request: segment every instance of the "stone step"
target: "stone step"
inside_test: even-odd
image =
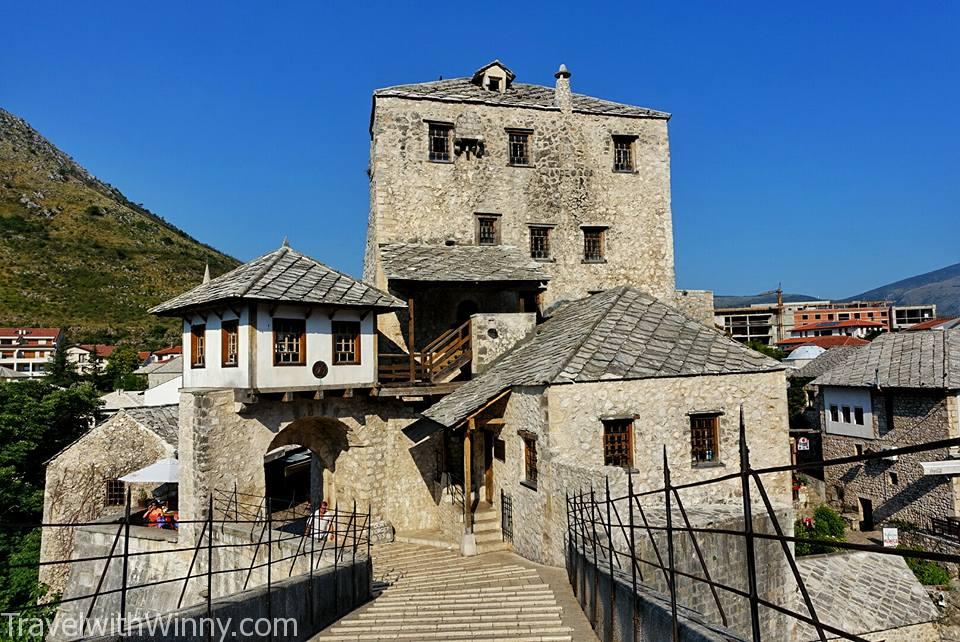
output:
[[[492,640],[508,640],[512,642],[572,642],[572,636],[568,634],[540,634],[528,636],[518,636],[514,633],[509,633],[504,635],[486,632],[473,635],[461,636],[463,635],[451,636],[445,633],[444,637],[434,638],[443,640],[445,642],[488,642]],[[407,638],[401,638],[397,636],[386,637],[381,633],[360,635],[342,634],[331,634],[323,633],[314,639],[342,642],[350,641],[354,642],[362,640],[417,639],[417,637]]]
[[[440,614],[431,616],[425,615],[417,616],[417,621],[426,623],[490,621],[517,622],[527,622],[560,621],[559,613],[555,612],[523,612],[517,613],[513,612],[505,613],[476,615],[477,614],[454,615]],[[340,624],[344,626],[362,622],[370,624],[382,623],[386,626],[397,623],[394,617],[385,617],[376,614],[360,613],[356,619],[345,620]]]
[[[501,540],[501,541],[486,543],[477,543],[477,551],[478,555],[495,552],[512,550],[512,544]]]
[[[463,615],[496,615],[500,613],[562,613],[562,607],[556,606],[553,600],[544,600],[542,604],[530,604],[514,607],[499,605],[486,608],[478,608],[475,604],[453,605],[443,605],[412,607],[371,607],[364,612],[383,616],[387,614],[400,616],[404,615],[408,616],[417,614],[424,615],[430,614],[439,615],[448,614],[452,616]]]
[[[419,599],[426,600],[434,600],[446,597],[475,597],[479,599],[491,600],[514,596],[520,597],[534,595],[552,595],[550,588],[544,584],[529,584],[521,586],[503,586],[478,589],[466,589],[443,591],[427,591],[401,594],[392,592],[380,598],[377,602],[400,600],[406,601]]]
[[[427,639],[440,640],[463,639],[508,639],[515,640],[528,639],[541,640],[543,636],[551,636],[570,635],[572,628],[561,626],[554,627],[482,628],[474,629],[466,628],[439,630],[417,629],[359,630],[351,630],[341,631],[335,627],[325,639],[381,640],[386,639]]]

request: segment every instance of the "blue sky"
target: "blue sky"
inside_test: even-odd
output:
[[[270,250],[287,234],[296,248],[356,275],[360,271],[368,202],[366,175],[370,94],[376,87],[465,75],[495,57],[504,60],[523,82],[550,84],[560,61],[569,65],[574,91],[670,111],[674,227],[679,286],[743,294],[783,285],[785,290],[835,298],[960,261],[958,153],[960,146],[960,4],[952,2],[789,3],[635,2],[605,6],[586,2],[444,4],[280,2],[69,3],[33,1],[6,4],[0,106],[23,117],[92,172],[196,237],[244,260]]]

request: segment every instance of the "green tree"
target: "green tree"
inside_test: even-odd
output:
[[[74,364],[68,360],[67,355],[66,340],[61,340],[57,346],[52,359],[47,365],[45,372],[45,380],[52,385],[66,388],[80,381],[80,376]]]
[[[34,602],[43,591],[38,585],[36,564],[39,556],[39,531],[26,527],[11,527],[10,524],[38,523],[42,516],[44,473],[44,462],[81,435],[90,427],[100,402],[97,392],[89,383],[76,384],[63,390],[40,378],[23,381],[0,382],[0,514],[3,518],[0,528],[0,612],[15,611]]]
[[[146,388],[146,378],[142,375],[133,374],[140,365],[140,359],[135,349],[130,346],[120,346],[112,353],[104,370],[104,380],[110,384],[112,390],[141,390]]]
[[[781,360],[787,355],[784,351],[776,347],[767,345],[757,340],[751,340],[746,345],[750,348],[767,356],[777,360]]]
[[[94,344],[94,348],[91,352],[85,370],[84,376],[85,380],[92,384],[95,390],[102,392],[109,392],[111,389],[107,378],[104,371],[103,361],[95,348],[96,344]]]
[[[816,509],[812,518],[808,520],[802,519],[796,520],[794,533],[796,538],[809,541],[796,542],[796,556],[836,552],[838,547],[830,546],[830,542],[845,542],[845,524],[842,517],[834,510],[823,503]]]
[[[950,585],[950,575],[946,570],[937,564],[929,560],[909,557],[904,557],[905,561],[917,578],[920,583],[924,585]],[[924,548],[919,546],[911,547],[901,544],[897,548],[903,550],[923,552]]]

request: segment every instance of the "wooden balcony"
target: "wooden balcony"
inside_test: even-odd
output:
[[[433,386],[448,383],[468,366],[472,360],[471,325],[469,320],[458,327],[445,332],[425,346],[422,350],[412,353],[380,353],[378,367],[379,382],[385,386],[407,386],[412,384],[429,385]]]

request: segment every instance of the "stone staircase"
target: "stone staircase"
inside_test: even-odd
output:
[[[507,550],[511,550],[510,544],[504,541],[500,523],[500,516],[497,510],[491,505],[482,501],[477,507],[474,513],[474,519],[473,530],[475,537],[478,554]]]
[[[561,608],[553,592],[534,569],[515,564],[485,561],[484,556],[461,558],[456,552],[404,543],[395,543],[373,547],[375,589],[382,591],[377,598],[312,638],[318,641],[402,640],[458,641],[497,640],[520,642],[572,641],[572,629],[561,622]]]

